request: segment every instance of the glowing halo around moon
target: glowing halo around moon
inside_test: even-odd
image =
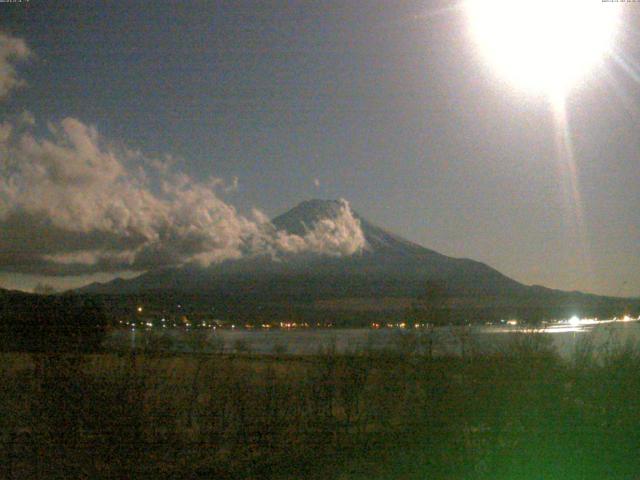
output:
[[[569,92],[596,75],[597,67],[602,67],[607,57],[619,61],[615,49],[616,38],[623,25],[620,4],[599,0],[462,0],[458,6],[464,10],[473,40],[481,56],[497,78],[501,78],[515,90],[527,96],[544,98],[551,104],[554,118],[558,176],[561,181],[566,212],[565,223],[569,238],[578,238],[577,250],[588,272],[592,271],[590,248],[583,212],[576,158],[573,146],[567,103]],[[603,78],[608,79],[611,75],[602,69]]]
[[[485,59],[504,78],[518,88],[535,95],[545,95],[553,99],[560,99],[612,51],[620,20],[619,10],[615,4],[594,0],[466,0],[464,6],[475,41]]]

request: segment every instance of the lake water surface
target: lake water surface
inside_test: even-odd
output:
[[[572,321],[559,322],[536,330],[509,325],[495,325],[460,327],[438,327],[428,331],[423,329],[302,329],[256,329],[252,330],[236,329],[201,329],[190,332],[180,329],[128,330],[123,329],[113,332],[108,340],[110,346],[125,347],[141,349],[160,338],[164,340],[162,348],[173,351],[186,352],[194,350],[194,344],[205,351],[230,352],[248,352],[260,354],[277,354],[308,355],[329,349],[341,353],[356,352],[366,350],[402,349],[416,342],[421,349],[431,348],[434,355],[459,355],[465,352],[488,352],[506,350],[516,341],[526,335],[539,334],[555,347],[562,356],[569,356],[585,341],[591,341],[596,349],[634,342],[640,338],[640,322],[634,319],[599,321],[571,319]]]

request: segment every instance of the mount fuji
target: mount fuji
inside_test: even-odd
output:
[[[297,307],[321,315],[349,312],[349,317],[371,317],[373,311],[386,314],[395,311],[405,311],[413,304],[432,295],[435,285],[443,302],[466,318],[491,319],[512,315],[524,317],[547,318],[554,315],[605,314],[627,308],[630,300],[554,290],[539,286],[527,286],[508,277],[486,264],[469,259],[449,257],[412,242],[373,224],[355,212],[351,214],[359,224],[365,243],[359,251],[351,255],[324,255],[316,253],[291,253],[275,258],[267,255],[251,256],[222,262],[205,268],[189,265],[177,268],[158,268],[130,280],[118,279],[105,283],[94,283],[75,292],[114,295],[191,295],[235,311],[251,305],[282,311]],[[336,218],[345,204],[342,200],[316,200],[305,201],[270,222],[277,231],[302,237],[321,221]]]

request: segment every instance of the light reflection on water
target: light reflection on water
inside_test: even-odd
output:
[[[539,328],[503,326],[487,326],[483,331],[479,333],[478,337],[484,337],[485,341],[480,343],[486,346],[506,345],[513,334],[539,333],[550,336],[553,345],[559,354],[564,357],[570,357],[582,341],[589,341],[596,352],[600,350],[607,345],[623,345],[629,342],[635,343],[640,337],[640,318],[626,317],[602,320],[591,318],[579,318],[575,317],[543,325]]]
[[[494,327],[486,325],[487,333],[510,333],[517,332],[532,333],[536,332],[549,333],[573,333],[588,332],[592,331],[595,327],[613,324],[622,324],[636,322],[640,321],[640,317],[636,318],[625,316],[619,319],[617,318],[602,320],[595,318],[579,318],[574,316],[569,319],[545,324],[538,328],[510,326],[500,326]]]
[[[231,353],[242,350],[258,354],[277,354],[306,355],[315,354],[322,349],[330,349],[340,353],[373,350],[394,349],[407,344],[405,340],[412,336],[424,339],[430,335],[434,355],[460,355],[464,349],[470,348],[477,352],[489,352],[502,351],[509,346],[514,334],[539,333],[548,334],[558,352],[563,356],[569,356],[574,352],[580,340],[588,336],[596,347],[612,340],[622,343],[640,338],[640,319],[626,317],[621,319],[600,320],[574,318],[544,325],[539,328],[511,325],[484,325],[465,327],[437,327],[428,333],[424,330],[380,329],[300,329],[286,330],[282,329],[232,330],[219,329],[215,331],[208,329],[196,330],[187,335],[183,330],[171,329],[154,329],[153,334],[171,340],[170,351],[188,352],[193,350],[189,338],[193,339],[193,335],[204,337],[205,348],[215,346],[215,351]],[[146,339],[151,334],[150,330],[115,330],[108,341],[111,348],[121,346],[131,349],[142,349]]]

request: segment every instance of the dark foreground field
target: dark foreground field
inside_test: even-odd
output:
[[[206,355],[171,356],[118,354],[64,355],[40,354],[3,354],[0,363],[1,478],[111,478],[442,479],[630,479],[640,475],[640,352],[631,346],[612,345],[597,353],[584,344],[571,360],[560,360],[540,335],[514,337],[512,346],[498,355],[435,359],[414,354],[411,342],[387,352],[336,355],[330,351],[306,358]]]

